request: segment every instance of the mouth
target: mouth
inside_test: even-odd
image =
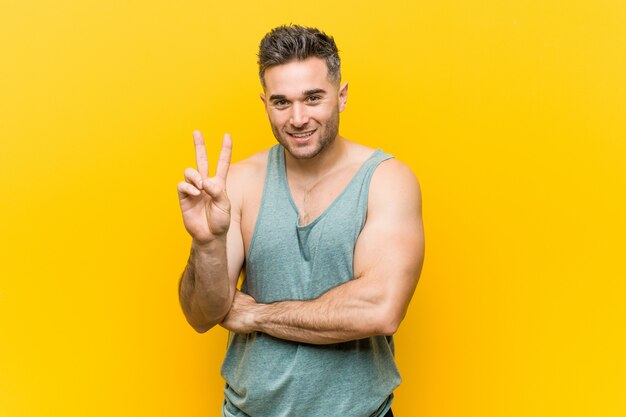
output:
[[[306,142],[313,134],[318,129],[314,129],[314,130],[303,132],[295,133],[297,132],[287,132],[288,135],[293,138],[298,142]]]

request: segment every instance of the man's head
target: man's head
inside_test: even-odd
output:
[[[274,66],[288,63],[294,61],[301,61],[311,57],[316,57],[325,60],[329,79],[333,84],[338,85],[341,79],[340,60],[337,47],[333,38],[315,28],[296,25],[283,25],[273,29],[265,35],[259,46],[258,60],[260,81],[264,89],[266,88],[265,75],[266,70]]]
[[[340,86],[340,77],[339,58],[334,40],[316,29],[297,26],[281,26],[268,33],[261,42],[259,54],[259,73],[264,91],[261,96],[275,137],[295,159],[311,159],[331,145],[338,135],[339,113],[345,108],[347,97],[347,82]]]

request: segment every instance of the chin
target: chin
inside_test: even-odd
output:
[[[314,158],[324,151],[332,142],[332,139],[331,141],[319,143],[309,144],[305,146],[294,146],[287,141],[279,141],[287,151],[294,159],[301,160],[306,160]]]
[[[281,142],[281,144],[286,150],[294,159],[303,160],[310,159],[316,156],[322,150],[317,148],[301,147],[292,147],[289,143]]]

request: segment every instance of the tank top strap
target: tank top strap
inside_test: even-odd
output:
[[[361,221],[361,227],[365,224],[370,185],[372,177],[377,167],[383,162],[389,159],[393,158],[393,156],[377,148],[370,157],[365,161],[352,180],[346,188],[345,193],[353,195],[357,197],[357,205],[356,209]]]

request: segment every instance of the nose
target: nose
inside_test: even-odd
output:
[[[291,111],[289,123],[296,128],[300,128],[304,126],[308,123],[309,119],[308,115],[306,113],[306,109],[303,103],[295,102],[291,107]]]

